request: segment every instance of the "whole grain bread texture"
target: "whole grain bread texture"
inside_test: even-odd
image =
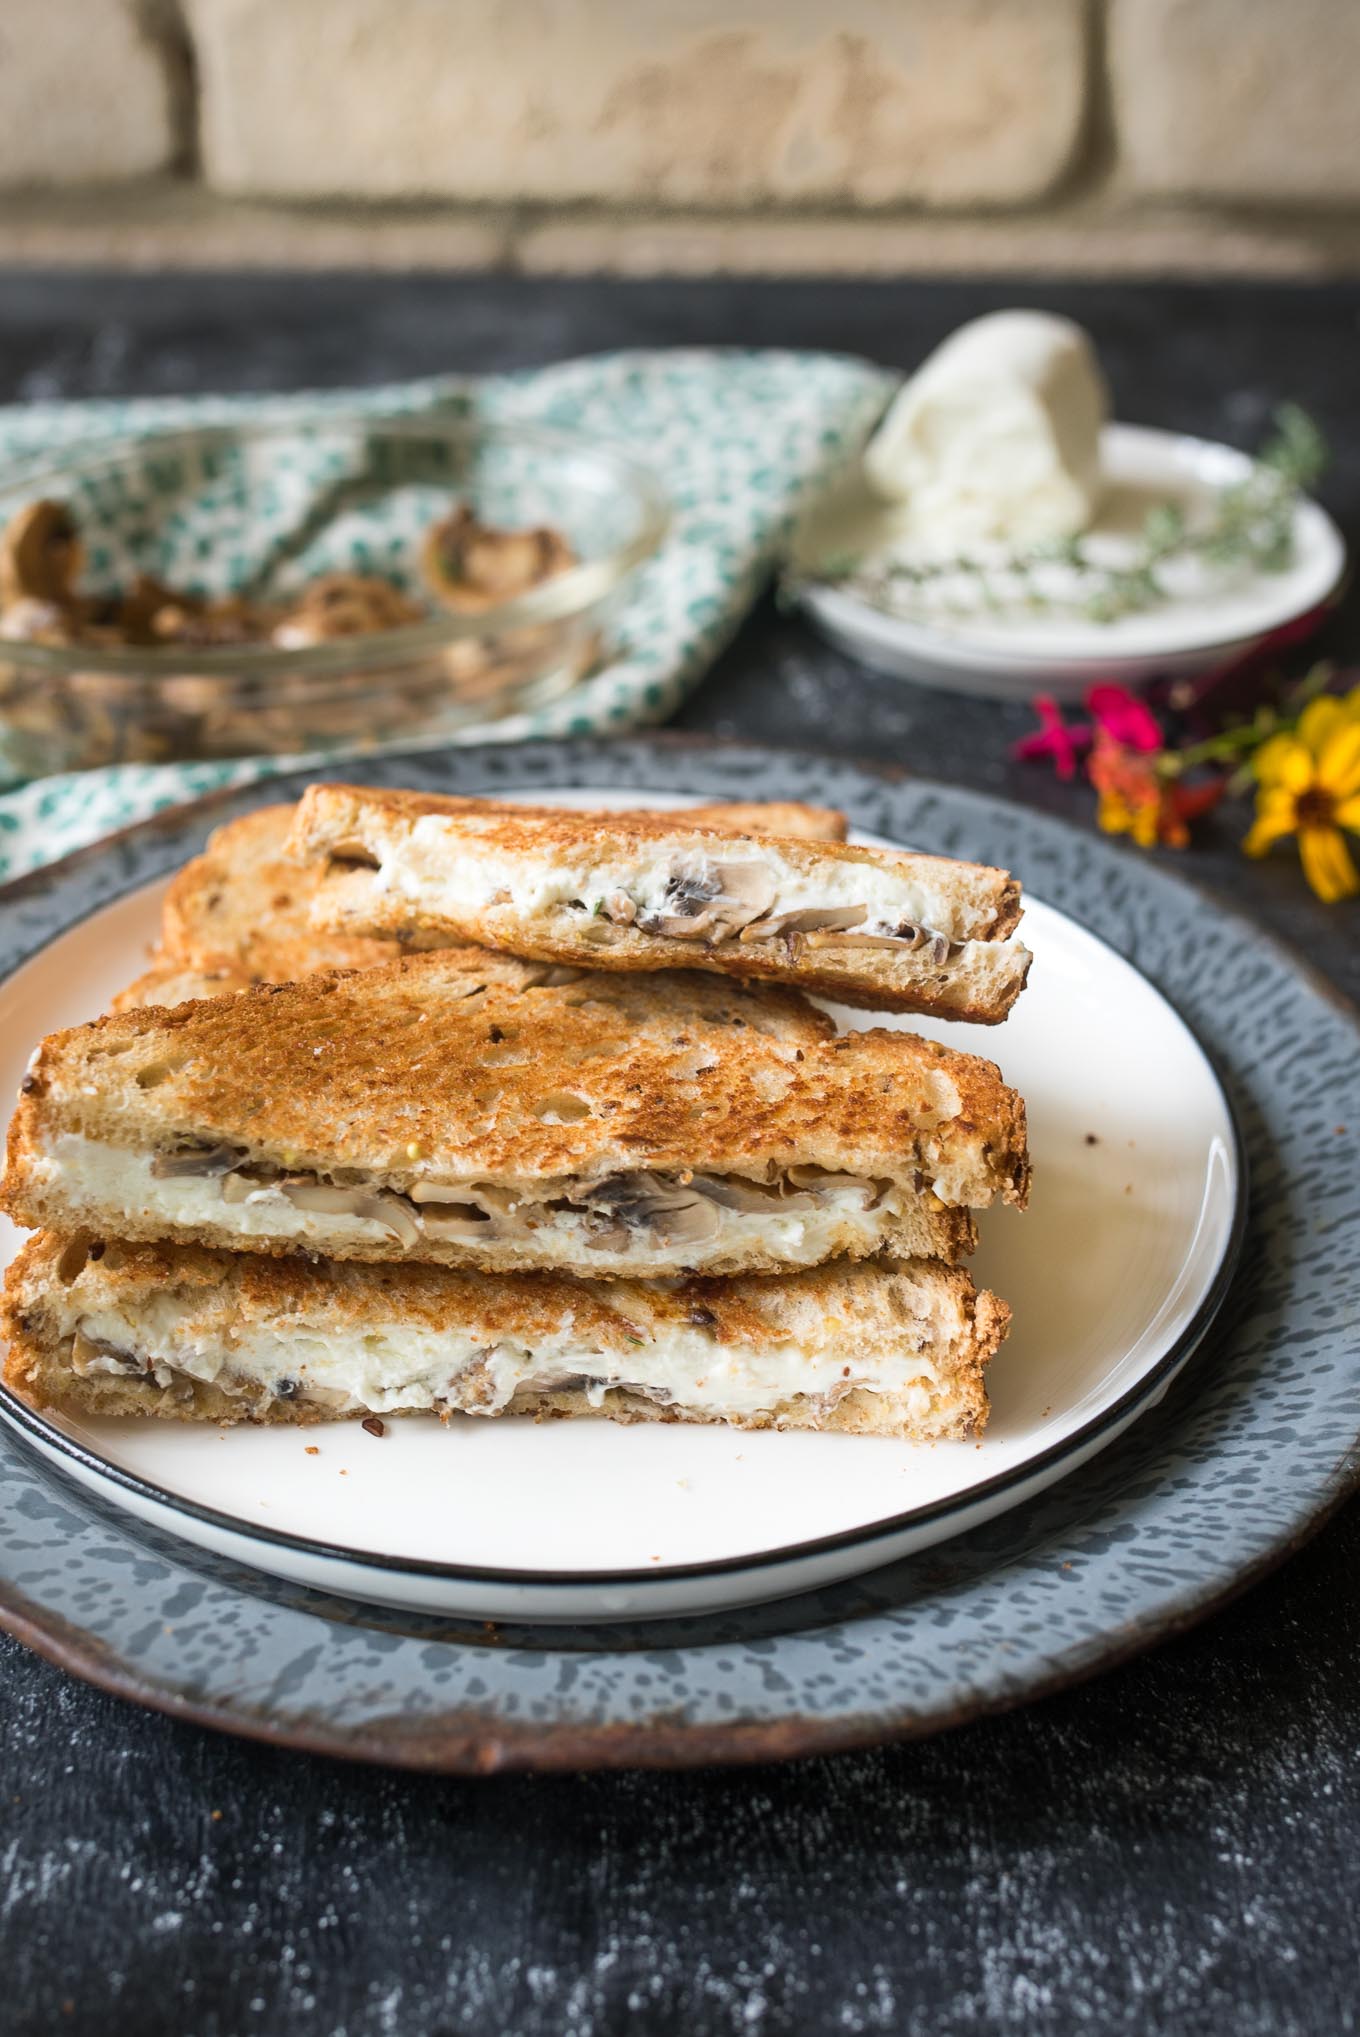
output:
[[[405,941],[315,930],[311,924],[311,907],[321,872],[289,855],[286,844],[297,812],[294,805],[275,804],[241,815],[212,832],[204,849],[172,881],[163,904],[160,943],[148,969],[114,999],[114,1010],[181,1002],[190,997],[227,994],[255,983],[291,981],[323,968],[365,968],[396,959],[412,947],[453,945],[438,936]],[[765,832],[809,839],[843,840],[846,816],[833,809],[788,802],[718,803],[695,810],[706,825],[719,830]],[[521,810],[504,802],[450,798],[448,810],[487,813]]]
[[[864,1009],[932,1014],[986,1025],[1003,1021],[1023,987],[1032,957],[1013,936],[1022,911],[1019,886],[1005,870],[899,851],[773,836],[721,834],[686,814],[474,813],[423,794],[317,784],[300,801],[289,850],[315,869],[311,925],[328,935],[473,942],[509,953],[610,971],[696,968],[742,979],[790,985]],[[629,877],[667,859],[680,871],[702,864],[765,883],[773,872],[816,902],[819,887],[885,878],[910,887],[921,921],[914,946],[844,929],[793,930],[770,937],[751,921],[734,930],[690,917],[697,930],[686,938],[646,925],[629,895]],[[419,859],[419,889],[392,872]],[[570,870],[575,896],[560,897],[555,879]],[[684,906],[665,923],[684,925]]]
[[[507,958],[432,954],[363,972],[333,974],[178,1007],[125,1012],[50,1037],[35,1051],[11,1126],[2,1204],[20,1224],[149,1239],[164,1234],[165,1216],[98,1195],[60,1155],[65,1132],[142,1155],[227,1144],[254,1163],[342,1184],[362,1179],[405,1196],[431,1185],[488,1184],[543,1198],[582,1180],[695,1171],[767,1183],[794,1167],[893,1183],[903,1191],[905,1233],[915,1246],[952,1259],[973,1243],[967,1212],[1000,1198],[1023,1206],[1029,1181],[1024,1105],[990,1062],[888,1028],[836,1034],[830,1019],[790,991],[753,990],[692,973],[642,978],[585,975],[566,982],[506,982]],[[436,1257],[443,1263],[520,1267],[534,1263],[532,1241],[490,1246],[392,1239],[345,1243],[341,1257]],[[239,1247],[239,1221],[228,1208],[174,1235]],[[782,1251],[762,1243],[757,1258],[698,1262],[713,1272],[782,1267]],[[254,1231],[249,1249],[285,1252],[296,1242]]]
[[[595,1284],[550,1274],[491,1276],[423,1266],[391,1267],[330,1264],[43,1233],[29,1240],[7,1275],[0,1312],[10,1345],[4,1383],[30,1405],[80,1416],[156,1416],[180,1421],[308,1423],[367,1413],[300,1379],[287,1398],[231,1371],[232,1342],[259,1328],[292,1340],[304,1333],[378,1332],[413,1326],[491,1348],[505,1341],[529,1351],[567,1325],[610,1371],[626,1370],[648,1344],[699,1330],[726,1362],[791,1341],[807,1352],[844,1358],[858,1383],[835,1395],[790,1395],[735,1421],[742,1428],[810,1428],[926,1441],[977,1434],[988,1418],[985,1369],[1007,1332],[1010,1310],[961,1271],[925,1261],[842,1264],[779,1278]],[[725,1418],[704,1407],[663,1404],[621,1382],[596,1403],[580,1383],[526,1389],[501,1408],[488,1403],[485,1378],[474,1364],[451,1382],[448,1400],[434,1412],[708,1422]],[[122,1371],[78,1370],[73,1340],[90,1319],[118,1321]],[[865,1384],[879,1364],[899,1366],[904,1350],[923,1360],[922,1374],[904,1391],[876,1392]],[[204,1352],[222,1357],[215,1377],[194,1377],[183,1362],[211,1373]]]

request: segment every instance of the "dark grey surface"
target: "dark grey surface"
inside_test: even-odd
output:
[[[746,1774],[453,1784],[370,1773],[242,1746],[121,1707],[3,1644],[0,1890],[8,2028],[225,2034],[240,2031],[886,2031],[1334,2033],[1356,2028],[1360,1709],[1355,1673],[1360,1524],[1354,1507],[1277,1576],[1202,1630],[1084,1689],[930,1744]],[[1002,302],[1033,301],[1074,312],[1096,335],[1123,416],[1252,444],[1278,396],[1308,403],[1338,454],[1325,495],[1354,544],[1360,519],[1360,441],[1352,417],[1360,289],[599,283],[479,280],[7,278],[0,280],[0,391],[28,396],[311,384],[519,364],[610,345],[721,341],[832,345],[906,364],[963,317]],[[1085,815],[1086,797],[1005,760],[1023,712],[952,703],[862,674],[765,606],[684,713],[688,727],[861,754]],[[1237,814],[1182,866],[1257,913],[1353,992],[1360,984],[1356,914],[1313,907],[1288,859],[1251,869],[1236,858]],[[1355,647],[1355,602],[1331,628],[1338,647]]]

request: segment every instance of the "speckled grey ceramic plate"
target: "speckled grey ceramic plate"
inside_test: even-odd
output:
[[[349,1420],[307,1429],[206,1426],[39,1415],[0,1386],[0,1420],[16,1425],[57,1468],[116,1507],[205,1549],[315,1591],[469,1621],[576,1622],[697,1616],[816,1590],[921,1551],[1029,1498],[1118,1437],[1189,1360],[1227,1291],[1247,1196],[1229,1105],[1194,1035],[1147,979],[1096,936],[1026,891],[1025,936],[1037,959],[1024,997],[999,1034],[944,1022],[830,1008],[840,1025],[905,1027],[969,1052],[985,1046],[1025,1099],[1036,1184],[1026,1212],[990,1211],[969,1271],[1013,1307],[1013,1330],[987,1372],[991,1414],[982,1436],[920,1449],[882,1438],[744,1432],[687,1424],[412,1422],[392,1424],[379,1449]],[[141,968],[161,929],[165,879],[138,886],[53,939],[0,984],[0,1095],[15,1096],[35,1040],[100,1010]],[[0,1217],[0,1269],[24,1235]],[[595,807],[635,795],[593,785],[579,795]]]
[[[1243,1122],[1255,1192],[1244,1272],[1206,1346],[1161,1401],[1110,1450],[1005,1519],[861,1580],[760,1609],[649,1628],[464,1631],[430,1616],[385,1613],[277,1584],[129,1525],[40,1466],[18,1439],[1,1438],[0,1619],[74,1670],[150,1704],[281,1741],[429,1767],[559,1766],[761,1758],[930,1730],[1054,1686],[1188,1622],[1280,1558],[1353,1486],[1357,1470],[1360,1256],[1343,1248],[1360,1215],[1353,1132],[1360,1123],[1360,1040],[1354,1018],[1272,944],[1151,864],[1035,816],[943,788],[888,782],[843,764],[664,743],[519,749],[384,762],[351,775],[469,790],[516,785],[612,784],[631,789],[819,798],[848,807],[859,827],[1018,867],[1036,892],[1087,923],[1147,973],[1179,1008],[1214,1057]],[[7,968],[97,906],[182,861],[223,814],[253,803],[247,794],[147,827],[14,888],[0,934],[0,968]]]

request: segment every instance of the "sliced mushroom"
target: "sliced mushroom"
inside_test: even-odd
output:
[[[711,1201],[695,1190],[647,1172],[615,1176],[574,1190],[570,1199],[605,1212],[627,1225],[645,1226],[653,1230],[663,1243],[698,1243],[715,1236],[721,1219]]]
[[[479,1182],[474,1184],[470,1192],[482,1206],[498,1217],[513,1218],[525,1198],[523,1194],[501,1185]]]
[[[601,1215],[593,1212],[596,1228],[592,1229],[585,1240],[586,1250],[627,1252],[633,1242],[633,1236],[625,1223],[607,1220]]]
[[[662,908],[639,922],[644,932],[680,939],[707,938],[714,946],[738,934],[742,928],[768,911],[775,901],[776,885],[772,874],[763,863],[717,862],[702,879],[672,879]]]
[[[304,588],[297,604],[273,626],[269,639],[280,648],[300,648],[344,637],[375,634],[412,625],[426,619],[426,611],[390,582],[373,575],[335,573],[321,577]]]
[[[78,1326],[73,1335],[71,1356],[72,1368],[79,1378],[95,1373],[119,1376],[140,1376],[145,1368],[142,1361],[134,1355],[105,1340],[93,1337]]]
[[[156,1154],[151,1163],[151,1173],[156,1178],[215,1177],[230,1173],[238,1168],[243,1157],[240,1150],[229,1145],[187,1142],[170,1150]]]
[[[328,1409],[336,1413],[348,1413],[354,1405],[352,1396],[343,1390],[311,1383],[307,1383],[301,1397],[308,1404]]]
[[[804,908],[762,919],[743,929],[740,938],[743,942],[767,939],[791,933],[806,933],[822,930],[845,929],[861,925],[869,914],[866,904],[841,908]]]
[[[466,1203],[456,1204],[435,1203],[422,1205],[421,1223],[427,1235],[442,1240],[459,1243],[480,1244],[501,1233],[501,1226],[484,1212]]]
[[[624,1394],[662,1406],[673,1405],[676,1397],[671,1390],[662,1386],[601,1376],[584,1378],[584,1388],[588,1395],[598,1393],[601,1399],[608,1392]]]
[[[549,527],[505,531],[481,523],[469,505],[462,504],[428,531],[420,552],[420,571],[427,585],[444,606],[458,613],[478,613],[521,595],[576,563],[576,555],[565,538]]]
[[[699,876],[683,877],[674,874],[668,882],[661,907],[638,921],[642,930],[651,933],[663,931],[663,922],[669,922],[671,931],[683,922],[696,928],[706,924],[714,903],[722,888],[717,872],[711,868]]]
[[[488,1211],[483,1208],[471,1189],[428,1182],[418,1182],[408,1191],[409,1199],[417,1205],[434,1204],[461,1208],[468,1216],[485,1222],[490,1220]]]
[[[70,598],[81,563],[81,548],[75,522],[67,505],[50,500],[40,500],[22,507],[10,520],[0,540],[0,597],[6,605],[23,597],[57,604]]]
[[[794,1210],[815,1208],[815,1198],[809,1194],[787,1194],[779,1183],[766,1187],[746,1179],[731,1176],[717,1177],[703,1175],[694,1177],[693,1188],[720,1206],[744,1214],[781,1214]]]
[[[314,1180],[285,1177],[279,1185],[283,1194],[295,1207],[319,1213],[345,1215],[379,1224],[396,1236],[407,1249],[419,1243],[422,1227],[414,1212],[404,1199],[388,1191],[358,1188],[340,1188]]]
[[[417,1205],[421,1220],[428,1234],[454,1242],[479,1243],[493,1236],[499,1237],[514,1226],[513,1219],[494,1216],[469,1189],[422,1182],[415,1184],[409,1192],[410,1200]]]
[[[278,1186],[278,1175],[266,1170],[244,1170],[238,1169],[221,1177],[220,1192],[224,1201],[231,1204],[244,1202],[252,1195]]]
[[[787,1169],[787,1178],[798,1187],[810,1190],[814,1197],[857,1191],[864,1195],[866,1208],[876,1207],[882,1200],[890,1184],[867,1177],[826,1171],[813,1166],[795,1166]]]

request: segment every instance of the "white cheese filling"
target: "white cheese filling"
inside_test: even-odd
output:
[[[830,857],[814,876],[791,867],[775,848],[734,841],[729,855],[716,847],[698,851],[679,838],[659,841],[650,851],[584,865],[532,865],[524,857],[500,854],[492,842],[469,852],[455,820],[430,813],[419,817],[408,834],[384,850],[373,884],[433,912],[479,912],[494,901],[507,902],[526,918],[578,900],[590,913],[620,892],[628,894],[644,917],[668,908],[668,891],[674,880],[702,882],[723,861],[767,871],[777,891],[769,916],[812,909],[864,908],[863,930],[891,930],[905,922],[949,935],[958,922],[959,902],[940,887],[872,864],[842,863]],[[961,942],[964,952],[998,943]]]
[[[834,1401],[855,1388],[905,1397],[905,1414],[914,1419],[928,1414],[940,1382],[940,1368],[913,1348],[909,1326],[890,1350],[867,1353],[852,1339],[844,1346],[819,1351],[791,1341],[759,1347],[721,1345],[701,1330],[676,1327],[623,1353],[599,1350],[575,1330],[569,1310],[553,1333],[537,1336],[533,1351],[511,1341],[478,1342],[475,1330],[438,1331],[407,1324],[337,1331],[291,1319],[280,1327],[252,1324],[233,1332],[195,1332],[172,1295],[159,1295],[128,1308],[95,1308],[80,1319],[79,1330],[109,1351],[86,1367],[116,1372],[149,1366],[162,1387],[178,1374],[207,1383],[246,1382],[284,1400],[320,1396],[336,1412],[459,1411],[501,1413],[518,1391],[582,1385],[596,1407],[610,1388],[637,1388],[662,1401],[727,1417],[756,1415],[794,1398]]]
[[[738,1250],[762,1250],[791,1266],[821,1264],[834,1253],[875,1246],[900,1238],[904,1209],[901,1190],[892,1187],[872,1209],[861,1189],[828,1190],[818,1207],[786,1213],[747,1212],[718,1208],[715,1229],[700,1241],[678,1238],[672,1245],[645,1223],[632,1228],[627,1245],[598,1246],[598,1229],[586,1212],[521,1204],[522,1224],[496,1238],[493,1223],[486,1226],[486,1246],[505,1243],[521,1266],[533,1263],[537,1233],[542,1233],[544,1254],[556,1263],[574,1254],[574,1270],[586,1273],[619,1262],[645,1262],[649,1270],[679,1272]],[[304,1209],[292,1203],[277,1184],[264,1184],[241,1201],[225,1202],[220,1178],[194,1175],[156,1176],[149,1154],[62,1131],[32,1164],[37,1183],[58,1186],[75,1214],[114,1207],[182,1230],[210,1229],[224,1236],[295,1242],[319,1251],[353,1241],[395,1242],[392,1228],[369,1217]],[[429,1204],[414,1218],[431,1241],[450,1236],[440,1225],[438,1204]],[[939,1170],[940,1183],[960,1189],[946,1164]],[[930,1250],[925,1237],[906,1249]],[[483,1241],[476,1239],[468,1241],[474,1254]]]

